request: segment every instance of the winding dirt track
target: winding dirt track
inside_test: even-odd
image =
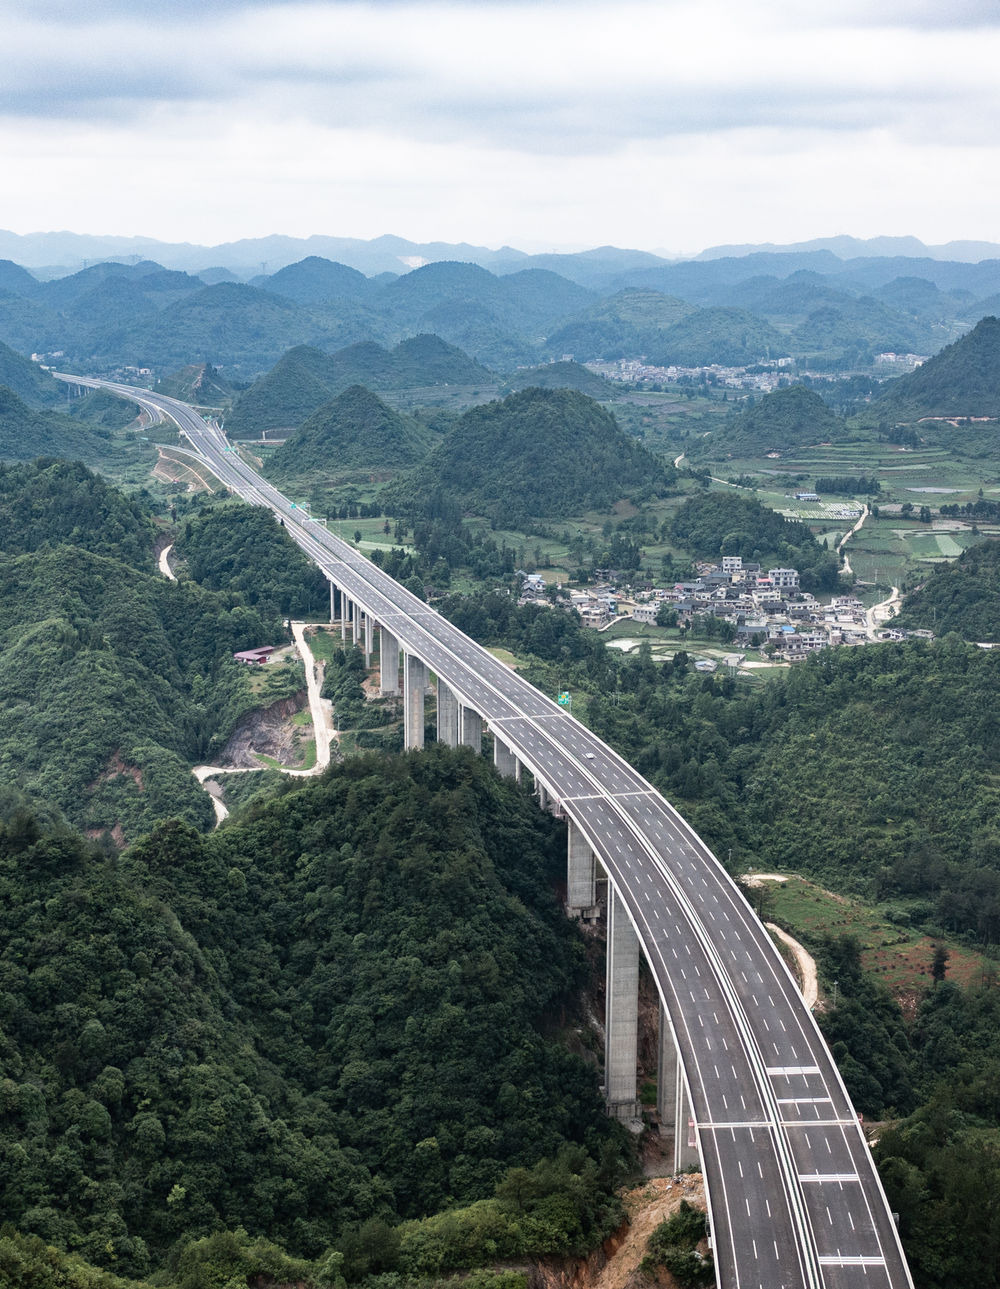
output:
[[[310,769],[277,768],[291,777],[312,777],[320,774],[329,766],[332,745],[337,735],[330,701],[321,697],[321,681],[313,654],[306,638],[305,631],[310,624],[295,621],[291,624],[295,643],[305,668],[308,698],[313,725],[316,748],[316,762]],[[210,781],[219,775],[255,772],[245,767],[199,765],[191,771],[209,794],[216,814],[217,827],[230,813],[223,802],[213,790]],[[161,568],[165,558],[165,551],[161,557]]]

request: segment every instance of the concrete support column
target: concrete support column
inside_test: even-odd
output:
[[[352,624],[353,642],[355,646],[359,646],[361,639],[361,618],[362,610],[357,602],[352,602]]]
[[[517,778],[517,759],[514,753],[501,739],[498,734],[494,734],[494,764],[500,774],[506,777]]]
[[[608,904],[606,1011],[605,1095],[609,1113],[620,1119],[634,1119],[637,1115],[636,1083],[637,1079],[638,1030],[639,942],[619,895],[611,887]]]
[[[407,750],[424,748],[424,698],[428,675],[427,667],[421,660],[407,653],[404,658],[404,746]]]
[[[470,707],[461,706],[461,715],[459,740],[461,744],[472,747],[478,755],[482,749],[482,717]]]
[[[596,904],[595,884],[596,874],[595,857],[588,842],[576,824],[570,818],[568,825],[567,908],[571,916],[585,916]]]
[[[676,1070],[676,1075],[674,1147],[674,1171],[679,1172],[691,1165],[698,1165],[700,1161],[696,1128],[683,1077],[683,1070],[678,1060]]]
[[[542,810],[549,810],[550,802],[550,797],[547,789],[543,783],[536,778],[536,786],[539,805]]]
[[[342,644],[346,642],[346,636],[347,622],[350,611],[350,601],[342,590],[340,593],[340,603],[341,615],[340,619]]]
[[[396,696],[399,692],[399,641],[384,626],[380,626],[379,631],[380,665],[380,693],[384,696]]]
[[[678,1064],[677,1051],[674,1036],[664,1007],[661,1000],[659,1011],[658,1059],[657,1076],[657,1109],[660,1122],[661,1135],[667,1135],[672,1126],[676,1135],[677,1117],[677,1084]]]
[[[335,620],[335,588],[334,583],[330,580],[329,585],[330,601],[329,620],[332,625]]]
[[[371,658],[373,650],[373,620],[370,615],[366,613],[364,619],[364,655],[366,668],[371,666]]]
[[[657,1103],[661,1137],[673,1134],[674,1150],[674,1173],[679,1171],[700,1161],[695,1128],[674,1036],[662,1002],[660,1006],[657,1085]]]
[[[437,685],[437,740],[451,747],[457,747],[459,742],[459,719],[460,707],[457,697],[444,681],[438,678]]]

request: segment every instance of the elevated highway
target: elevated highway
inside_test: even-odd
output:
[[[676,1163],[699,1160],[705,1175],[718,1284],[724,1289],[908,1289],[912,1282],[864,1135],[827,1046],[773,942],[717,859],[668,802],[625,761],[574,718],[296,506],[242,461],[222,432],[180,401],[113,383],[66,376],[71,383],[104,387],[175,421],[193,453],[227,488],[251,504],[265,505],[280,517],[290,535],[324,572],[331,586],[331,620],[339,600],[341,628],[370,655],[378,629],[382,692],[398,693],[401,660],[407,747],[423,744],[423,698],[432,672],[437,682],[438,739],[479,746],[484,725],[493,734],[495,762],[504,773],[530,771],[542,802],[567,819],[570,911],[585,915],[595,906],[598,872],[608,880],[608,984],[605,1092],[612,1114],[635,1116],[639,958],[645,956],[661,999],[659,1095],[661,1114],[676,1121]]]

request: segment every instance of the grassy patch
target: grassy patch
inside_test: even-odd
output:
[[[893,993],[902,998],[931,987],[931,965],[936,947],[943,943],[950,953],[947,978],[964,987],[978,985],[988,971],[996,968],[993,960],[958,943],[928,936],[921,931],[905,925],[908,915],[904,904],[881,911],[828,891],[798,876],[790,876],[784,883],[769,883],[765,909],[768,917],[808,945],[815,945],[824,936],[854,936],[861,946],[863,967],[884,981]]]

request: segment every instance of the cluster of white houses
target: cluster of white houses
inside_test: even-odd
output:
[[[771,647],[789,661],[831,645],[855,645],[869,642],[870,636],[863,603],[852,595],[841,595],[824,604],[800,587],[797,569],[774,567],[766,570],[737,556],[724,556],[719,564],[698,564],[696,580],[661,587],[631,588],[628,593],[611,584],[569,592],[569,603],[579,612],[584,625],[599,629],[626,617],[640,623],[654,623],[664,603],[676,613],[679,625],[697,616],[713,616],[733,624],[737,645],[753,648]],[[524,578],[523,598],[538,599],[545,595],[546,584],[539,574]],[[879,632],[879,639],[902,637],[900,632]]]

